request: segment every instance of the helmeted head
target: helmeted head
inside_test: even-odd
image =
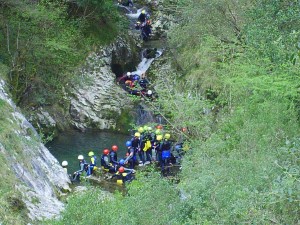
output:
[[[89,157],[94,156],[94,152],[92,151],[91,150],[88,154],[88,156],[91,156]]]
[[[127,74],[125,74],[129,77],[131,74],[131,72],[127,72]]]
[[[147,12],[144,10],[142,10],[141,13],[144,14]]]
[[[156,128],[161,130],[162,129],[163,129],[162,125],[157,125]]]
[[[156,129],[155,132],[156,135],[160,135],[161,134],[161,130],[160,129]]]
[[[131,147],[132,143],[131,141],[126,141],[125,145],[126,143],[126,147]]]
[[[124,159],[120,159],[119,163],[120,165],[124,165],[125,164],[125,160]]]
[[[150,90],[148,90],[147,93],[148,95],[152,95],[152,91]]]
[[[63,161],[62,164],[63,168],[64,167],[68,166],[68,162],[67,161]]]
[[[138,132],[137,131],[134,135],[134,137],[140,137],[142,135]]]
[[[148,126],[146,125],[143,127],[144,131],[148,131]]]
[[[118,149],[118,146],[117,145],[113,145],[111,148],[115,153]]]
[[[78,158],[78,160],[83,160],[84,158],[84,156],[83,155],[79,155]]]
[[[121,173],[123,173],[125,170],[123,166],[122,166],[117,170]]]
[[[152,127],[149,126],[147,129],[150,133],[152,131]]]
[[[167,132],[164,136],[165,139],[169,139],[170,138],[170,134],[168,133]]]
[[[180,130],[182,130],[182,132],[187,132],[187,128],[184,127]]]
[[[135,81],[138,81],[140,78],[140,76],[138,75],[134,75],[132,79]]]
[[[143,127],[139,127],[138,130],[139,133],[143,133],[144,132],[144,128]]]
[[[162,139],[162,135],[157,135],[156,138],[157,141],[161,141]]]
[[[108,155],[110,151],[108,150],[110,149],[104,149],[103,152],[104,155]]]

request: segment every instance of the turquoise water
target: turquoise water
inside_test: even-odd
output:
[[[86,132],[82,132],[74,130],[70,130],[60,134],[59,136],[52,141],[46,144],[46,146],[50,151],[57,159],[60,163],[65,160],[68,161],[68,173],[72,173],[78,169],[78,161],[77,159],[78,155],[83,155],[87,161],[89,161],[88,152],[93,151],[97,157],[98,161],[97,165],[100,166],[100,160],[102,153],[103,149],[107,148],[110,149],[112,145],[116,145],[119,147],[118,154],[118,159],[124,158],[127,150],[125,145],[126,141],[130,139],[130,136],[122,134],[106,132],[102,131],[88,130]]]

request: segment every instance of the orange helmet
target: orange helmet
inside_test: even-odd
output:
[[[104,155],[108,155],[110,151],[108,149],[104,149],[103,152]]]

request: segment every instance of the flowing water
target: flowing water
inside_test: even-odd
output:
[[[126,153],[125,142],[131,138],[130,136],[121,134],[102,131],[88,130],[84,132],[80,132],[75,130],[69,130],[62,133],[52,141],[46,144],[47,147],[53,155],[57,158],[60,163],[63,161],[68,161],[68,173],[70,174],[78,170],[78,155],[84,155],[85,159],[89,160],[88,154],[89,150],[94,152],[98,159],[98,166],[100,166],[100,160],[103,149],[108,148],[110,149],[112,145],[119,145],[118,155],[118,159],[124,158]],[[141,62],[136,67],[136,71],[131,71],[135,74],[141,75],[146,72],[154,60],[162,55],[163,51],[162,42],[159,40],[155,41],[150,41],[144,44],[144,48],[141,54]],[[141,104],[137,108],[137,114],[136,123],[140,125],[151,122],[157,122],[161,123],[161,117],[152,115],[154,114]],[[142,9],[132,12],[128,7],[124,7],[129,13],[126,14],[132,24],[137,19]],[[150,48],[155,49],[156,53],[154,58],[144,58],[144,51]],[[114,185],[106,183],[100,184],[100,185],[110,191],[115,190]]]

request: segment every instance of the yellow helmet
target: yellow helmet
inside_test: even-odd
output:
[[[88,156],[94,156],[94,152],[92,151],[91,150],[88,154]]]
[[[137,132],[133,135],[136,137],[140,137],[140,133],[138,132]]]
[[[164,136],[165,139],[169,139],[170,138],[170,134],[168,133],[167,132]]]
[[[148,130],[148,126],[145,125],[143,128],[145,132],[146,131]]]
[[[144,128],[143,127],[139,127],[138,130],[139,133],[143,133],[144,132]]]
[[[161,134],[161,130],[160,129],[156,129],[155,133],[156,135],[160,135]]]
[[[162,135],[157,135],[156,138],[157,141],[161,141],[162,139]]]
[[[144,14],[147,12],[144,10],[142,10],[141,13]]]

